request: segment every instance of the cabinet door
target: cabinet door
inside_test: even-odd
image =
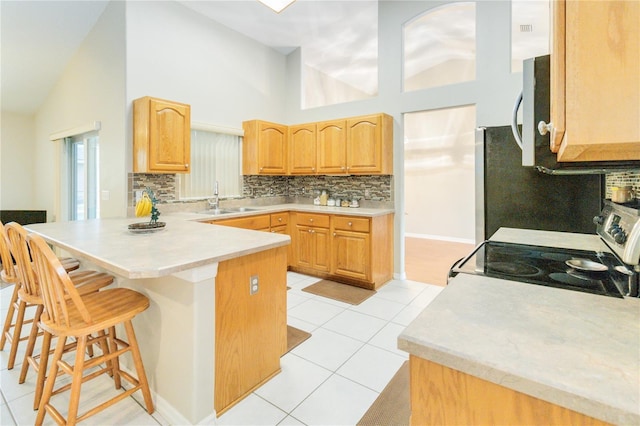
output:
[[[288,133],[287,126],[258,120],[243,121],[244,138],[242,146],[243,154],[242,163],[244,175],[256,175],[260,174],[271,175],[282,175],[286,174],[287,164],[287,143]]]
[[[346,174],[346,121],[344,120],[322,122],[317,124],[317,167],[318,173],[339,174]]]
[[[551,70],[552,88],[552,150],[558,152],[558,161],[640,160],[640,127],[638,123],[640,111],[640,31],[637,26],[640,21],[640,1],[555,1],[554,6],[554,35]]]
[[[297,225],[295,229],[295,245],[296,243],[294,258],[294,263],[298,266],[308,268],[312,268],[314,263],[313,259],[314,255],[313,237],[311,233],[312,227],[303,226]]]
[[[289,174],[296,175],[313,175],[316,171],[316,124],[304,124],[289,127]]]
[[[190,155],[190,106],[185,104],[147,97],[134,100],[134,172],[149,173],[184,173],[189,172]]]
[[[274,174],[281,175],[286,174],[287,140],[287,126],[273,124],[271,123],[260,123],[258,141],[258,160],[259,174]]]
[[[347,169],[349,173],[379,173],[381,170],[381,123],[380,116],[369,116],[360,118],[347,120]]]
[[[366,233],[335,230],[333,234],[333,258],[334,260],[332,273],[336,275],[363,280],[370,280],[370,235]]]
[[[312,228],[312,235],[314,247],[314,262],[313,266],[316,271],[329,272],[330,268],[330,247],[329,230],[324,228]]]

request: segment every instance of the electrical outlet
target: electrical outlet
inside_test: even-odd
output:
[[[370,191],[369,189],[365,189],[364,191],[364,195],[365,199],[371,198],[370,197]]]
[[[254,275],[250,277],[250,295],[253,295],[257,293],[259,289],[259,280],[258,275]]]

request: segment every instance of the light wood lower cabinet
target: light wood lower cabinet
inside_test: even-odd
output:
[[[287,263],[290,270],[329,279],[369,289],[376,289],[393,278],[393,214],[373,217],[367,217],[305,212],[282,212],[270,214],[260,214],[246,217],[212,220],[207,223],[270,232],[276,232],[290,235],[292,241],[287,250]]]
[[[280,357],[286,352],[287,342],[286,303],[286,247],[281,247],[221,262],[220,262],[216,279],[215,298],[215,385],[214,408],[219,416],[280,371]],[[250,295],[250,280],[251,276],[258,276],[259,290],[256,294]]]
[[[410,355],[410,373],[411,425],[419,426],[434,425],[517,425],[606,425],[607,423],[568,409],[484,380],[418,357]]]
[[[332,271],[335,275],[350,278],[366,281],[371,281],[371,261],[370,257],[371,253],[370,222],[370,218],[362,218],[339,216],[334,216],[333,221],[333,227],[332,240],[333,247],[332,251],[333,263]]]
[[[294,254],[294,261],[289,265],[292,270],[370,289],[378,288],[392,278],[393,268],[393,214],[369,218],[369,217],[299,213],[291,213],[294,232],[292,236],[292,250]]]
[[[295,227],[293,239],[295,241],[293,250],[294,254],[294,259],[293,266],[296,267],[315,271],[328,273],[330,269],[330,259],[329,252],[330,248],[329,229],[330,218],[328,215],[299,213],[294,213],[295,221]]]
[[[256,215],[244,217],[236,218],[223,219],[210,221],[208,223],[219,225],[235,227],[239,228],[270,232],[270,215],[266,214],[264,215]]]

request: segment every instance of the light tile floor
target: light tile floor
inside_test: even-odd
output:
[[[282,372],[217,419],[218,425],[355,425],[409,355],[397,349],[397,336],[441,291],[443,287],[410,281],[392,281],[383,287],[372,297],[359,305],[355,306],[303,292],[303,288],[319,279],[288,271],[288,325],[311,332],[313,336],[281,358]],[[7,346],[0,354],[0,425],[33,425],[36,413],[32,408],[34,385],[33,373],[29,375],[26,383],[18,386],[19,364],[11,370],[6,369],[8,350]],[[135,399],[129,398],[88,420],[83,424],[164,425],[168,424],[159,414],[149,415]],[[106,376],[83,387],[83,401],[97,398],[115,391]],[[4,322],[12,287],[0,290],[0,315]],[[45,424],[55,424],[47,415]],[[18,354],[17,362],[22,360],[23,351]],[[64,394],[56,398],[65,398]]]

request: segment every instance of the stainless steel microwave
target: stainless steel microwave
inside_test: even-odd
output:
[[[536,168],[542,172],[550,174],[601,174],[629,170],[640,171],[640,161],[608,161],[586,162],[557,162],[556,155],[550,149],[550,134],[542,135],[538,129],[538,124],[542,121],[547,124],[550,120],[550,54],[525,60],[523,64],[523,89],[514,106],[512,121],[512,129],[515,137],[522,150],[522,165]],[[521,104],[522,106],[522,133],[521,136],[517,122],[517,114]]]

